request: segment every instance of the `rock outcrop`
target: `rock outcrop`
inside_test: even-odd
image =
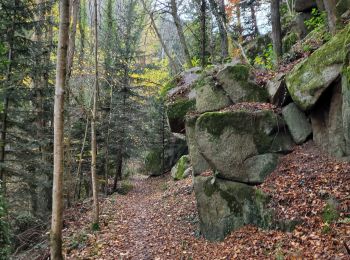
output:
[[[340,157],[350,158],[350,83],[349,42],[350,24],[345,29],[286,74],[280,74],[269,82],[265,89],[257,85],[249,68],[242,64],[229,64],[208,69],[201,73],[196,80],[192,82],[186,93],[195,93],[191,98],[186,98],[186,102],[191,101],[191,109],[184,109],[188,112],[179,114],[178,119],[184,125],[189,152],[193,175],[194,186],[200,221],[201,233],[209,240],[221,240],[233,230],[247,224],[253,224],[263,228],[291,228],[293,223],[282,220],[276,220],[273,211],[267,207],[269,196],[261,192],[258,187],[278,166],[280,156],[291,151],[295,144],[302,144],[312,137],[316,144],[331,154]],[[316,1],[299,1],[300,10],[307,12],[316,5]],[[177,173],[184,159],[180,159],[177,167],[173,167],[173,177],[178,180]],[[174,105],[183,99],[183,95],[171,101]],[[267,104],[268,100],[275,105]]]
[[[211,112],[205,113],[197,119],[195,129],[195,141],[198,145],[199,151],[211,166],[218,171],[218,177],[225,179],[252,184],[262,183],[265,177],[276,167],[278,159],[277,153],[284,153],[292,150],[292,142],[281,117],[269,110],[263,111],[250,112],[242,110],[237,111],[219,112]],[[259,165],[253,165],[255,161]]]
[[[272,212],[265,208],[269,200],[267,195],[251,186],[241,183],[223,180],[218,178],[198,176],[194,178],[194,185],[200,220],[200,229],[203,235],[208,239],[214,241],[222,239],[233,230],[247,224],[254,224],[258,226],[266,228],[270,226],[272,222]]]
[[[349,40],[350,34],[350,24],[345,29],[341,31],[336,35],[327,43],[298,65],[286,76],[286,81],[287,87],[295,104],[302,110],[310,114],[313,135],[313,139],[317,145],[327,152],[337,157],[350,157],[349,126],[350,119],[349,108],[349,94],[347,70],[349,65],[347,58],[350,52],[350,44]]]
[[[286,82],[288,90],[294,102],[303,110],[311,110],[313,107],[324,92],[339,76],[343,68],[344,61],[349,50],[349,47],[346,43],[347,39],[349,36],[350,24],[349,26],[332,38],[329,42],[313,53],[310,57],[299,64],[286,77]]]

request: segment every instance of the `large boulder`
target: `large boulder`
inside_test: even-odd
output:
[[[293,143],[281,117],[272,111],[268,110],[259,110],[254,112],[242,110],[219,112],[211,112],[205,113],[197,119],[195,129],[195,139],[198,146],[198,150],[209,163],[213,169],[218,171],[218,176],[225,179],[253,184],[261,183],[270,172],[274,169],[277,164],[278,156],[271,155],[277,153],[285,153],[291,151]],[[258,162],[259,167],[253,166],[253,161]]]
[[[212,168],[210,166],[203,156],[199,150],[197,142],[195,136],[195,123],[198,117],[198,116],[194,115],[192,116],[187,116],[186,119],[186,138],[189,150],[190,160],[191,158],[191,163],[193,168],[193,172],[194,176],[196,176]]]
[[[235,65],[228,65],[218,72],[217,76],[216,76],[218,83],[231,99],[233,103],[248,102],[265,102],[268,100],[268,96],[266,90],[254,83],[251,79],[250,70],[248,66],[241,64]]]
[[[189,176],[187,175],[189,172],[188,170],[186,175],[185,173],[186,171],[191,166],[190,161],[190,159],[188,155],[183,155],[173,167],[171,170],[171,175],[174,180],[180,180],[185,178]]]
[[[303,110],[310,110],[316,103],[321,96],[334,80],[339,77],[341,71],[342,71],[345,58],[349,50],[346,41],[350,34],[350,24],[345,29],[337,34],[328,42],[312,54],[310,57],[299,64],[286,76],[286,82],[289,93],[296,104]]]
[[[196,111],[201,113],[209,111],[214,111],[228,106],[233,103],[230,98],[226,93],[214,80],[212,74],[203,78],[195,84],[196,94]]]
[[[287,125],[293,139],[295,143],[300,144],[301,144],[306,141],[306,139],[310,136],[312,132],[312,128],[310,123],[304,112],[299,109],[295,104],[296,103],[290,103],[289,105],[285,106],[282,110],[282,114],[285,121]]]
[[[266,209],[266,205],[269,200],[267,195],[251,186],[241,183],[234,182],[211,177],[198,176],[194,178],[194,187],[199,215],[200,223],[200,229],[203,236],[207,239],[212,241],[221,240],[232,231],[237,229],[247,224],[253,224],[265,228],[269,227],[272,222],[272,215],[270,210]]]

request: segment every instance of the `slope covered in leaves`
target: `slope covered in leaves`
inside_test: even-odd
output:
[[[198,230],[198,220],[191,178],[174,183],[169,176],[145,179],[147,178],[133,177],[134,189],[126,196],[114,195],[107,198],[102,202],[101,230],[93,233],[89,227],[91,212],[86,202],[66,212],[65,251],[66,259],[277,259],[349,259],[345,245],[350,245],[349,202],[349,182],[350,164],[336,161],[324,155],[310,143],[301,147],[297,147],[294,152],[282,158],[280,166],[269,178],[262,188],[272,194],[271,207],[275,207],[280,218],[298,219],[301,223],[291,234],[278,231],[265,231],[252,226],[247,226],[234,232],[222,242],[210,243],[199,237]],[[340,219],[331,223],[325,224],[322,218],[327,196],[339,200]]]

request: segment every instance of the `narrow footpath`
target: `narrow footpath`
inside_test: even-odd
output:
[[[263,259],[350,259],[345,245],[350,246],[350,225],[349,221],[350,198],[350,163],[340,162],[326,156],[311,143],[296,148],[294,152],[283,157],[278,168],[261,187],[272,195],[271,206],[275,209],[278,217],[300,218],[301,223],[293,232],[285,233],[275,230],[262,230],[252,226],[246,226],[232,233],[222,242],[210,243],[199,236],[199,224],[191,178],[175,182],[171,178],[169,174],[159,177],[148,178],[137,175],[129,179],[134,188],[126,195],[115,194],[101,200],[101,231],[94,232],[90,230],[91,208],[91,201],[86,201],[66,211],[64,233],[66,259],[98,259],[102,260],[119,259],[145,260],[152,259]],[[324,194],[334,197],[340,202],[341,218],[333,223],[325,224],[321,217],[325,206]]]

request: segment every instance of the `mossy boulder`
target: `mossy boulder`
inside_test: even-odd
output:
[[[286,82],[289,93],[296,104],[303,110],[310,110],[316,103],[320,97],[334,80],[339,76],[341,71],[342,71],[345,58],[349,50],[347,45],[350,37],[350,24],[347,27],[336,35],[328,42],[316,51],[309,57],[295,67],[286,77]]]
[[[245,65],[241,64],[235,65],[228,65],[218,72],[217,76],[216,76],[218,83],[227,94],[230,98],[233,103],[246,102],[266,102],[268,99],[268,95],[265,89],[261,87],[254,83],[251,79],[251,75],[249,67]]]
[[[194,187],[199,215],[200,223],[200,231],[205,238],[212,241],[223,240],[230,232],[248,224],[253,224],[263,228],[268,228],[272,223],[272,212],[266,206],[269,201],[269,196],[251,186],[241,183],[224,180],[218,178],[198,176],[194,178]]]
[[[209,169],[211,169],[210,165],[208,163],[199,150],[195,135],[195,123],[198,117],[199,116],[193,115],[195,116],[187,116],[186,119],[186,140],[188,145],[190,158],[193,169],[193,173],[195,177],[196,176]]]
[[[300,144],[301,144],[306,141],[309,136],[311,135],[312,131],[311,123],[309,121],[304,112],[299,109],[295,104],[296,103],[290,103],[282,109],[282,114],[285,121],[287,125],[293,139],[295,143]]]
[[[208,112],[203,114],[197,119],[195,127],[195,140],[198,146],[199,152],[218,173],[219,177],[230,180],[253,184],[263,182],[264,178],[274,169],[277,164],[277,156],[271,156],[266,154],[285,153],[291,151],[293,143],[283,120],[280,116],[269,110],[265,110],[253,112],[242,110],[237,111],[219,112]],[[255,160],[259,163],[259,167],[252,166],[248,159],[258,156],[262,156],[260,160]]]
[[[185,131],[185,116],[189,111],[193,111],[195,108],[195,100],[191,100],[186,98],[181,98],[174,101],[170,102],[166,104],[166,110],[168,121],[170,128],[171,131],[175,133],[184,133]]]
[[[190,159],[188,155],[183,155],[173,167],[171,170],[171,175],[174,180],[180,180],[185,178],[189,176],[187,175],[186,177],[185,173],[187,169],[191,166],[190,161]]]
[[[207,84],[197,89],[196,90],[196,110],[201,113],[205,112],[218,110],[228,106],[232,104],[232,102],[224,90],[213,83],[207,83]]]

